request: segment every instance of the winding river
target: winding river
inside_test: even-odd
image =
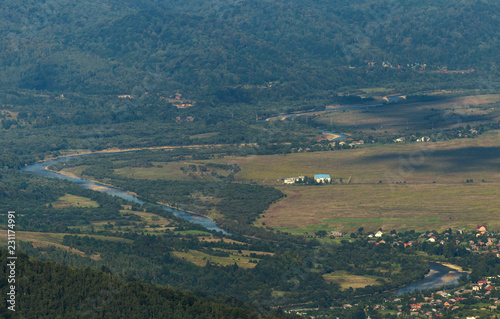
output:
[[[91,189],[99,191],[131,201],[141,204],[147,203],[145,201],[131,194],[126,191],[103,184],[74,177],[67,176],[47,169],[50,165],[68,161],[74,158],[97,155],[110,154],[112,153],[97,153],[92,154],[88,154],[67,156],[30,165],[22,169],[23,171],[50,178],[57,178],[73,182],[87,189]],[[445,286],[456,285],[460,276],[465,273],[456,271],[440,264],[434,263],[430,263],[430,274],[420,281],[411,284],[397,291],[395,295],[401,295],[408,292],[418,291],[437,288]],[[154,203],[167,211],[171,212],[176,216],[190,222],[202,225],[209,230],[213,230],[228,234],[216,225],[214,221],[206,217],[176,209],[167,206]]]
[[[447,286],[453,286],[458,284],[459,278],[463,275],[468,273],[464,272],[460,272],[445,266],[441,264],[437,263],[430,262],[430,271],[428,275],[423,279],[417,282],[411,284],[398,290],[396,293],[397,297],[406,293],[411,293],[415,291],[420,291],[439,288]]]
[[[86,180],[74,177],[67,176],[47,169],[49,166],[57,163],[66,162],[74,158],[96,155],[110,154],[112,153],[101,153],[97,154],[88,154],[67,156],[30,165],[22,169],[22,171],[29,172],[38,175],[51,178],[57,178],[73,182],[87,189],[91,189],[99,191],[131,201],[141,204],[147,203],[146,202],[137,197],[123,190],[99,183]],[[178,217],[193,223],[199,224],[210,230],[219,231],[227,235],[227,233],[216,225],[214,221],[207,217],[172,208],[164,205],[154,203],[167,211],[171,212]]]

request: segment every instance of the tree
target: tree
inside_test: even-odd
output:
[[[315,235],[319,237],[323,237],[327,235],[327,231],[323,230],[318,230],[320,231],[316,231],[315,234]]]

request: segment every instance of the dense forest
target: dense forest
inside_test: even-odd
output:
[[[435,89],[440,86],[477,88],[478,80],[496,72],[494,63],[498,61],[499,44],[498,33],[498,2],[491,0],[454,2],[444,1],[348,1],[166,1],[119,2],[111,0],[99,3],[70,1],[22,2],[12,0],[5,4],[0,12],[0,27],[7,36],[1,39],[1,81],[4,87],[73,92],[141,95],[146,91],[171,95],[179,91],[195,99],[247,102],[251,100],[313,98],[318,95],[328,96],[338,89],[376,85],[396,86],[403,88]],[[476,70],[473,74],[442,74],[435,71],[444,70]],[[382,67],[382,61],[394,67]]]
[[[18,302],[15,308],[17,312],[11,312],[4,307],[0,307],[0,317],[5,318],[183,318],[280,318],[291,317],[277,311],[268,310],[269,314],[264,315],[232,298],[211,297],[207,296],[201,297],[194,294],[168,288],[162,288],[140,281],[135,280],[127,281],[117,278],[109,273],[90,269],[77,269],[33,259],[21,253],[16,261],[18,265],[17,269],[22,275],[17,283]],[[3,273],[7,272],[7,251],[1,250],[0,255]],[[9,286],[6,278],[1,278],[0,283],[0,289],[4,296],[8,293]]]

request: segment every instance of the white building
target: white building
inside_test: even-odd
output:
[[[314,178],[317,183],[329,183],[331,182],[331,178],[330,175],[326,174],[316,174],[318,175],[314,175]]]

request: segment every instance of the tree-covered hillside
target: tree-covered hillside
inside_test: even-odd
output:
[[[198,98],[214,97],[224,100],[228,88],[252,85],[262,90],[260,99],[294,97],[312,93],[321,94],[342,88],[381,85],[393,86],[399,83],[432,83],[422,88],[437,88],[456,83],[473,88],[481,86],[499,59],[499,3],[494,0],[436,1],[432,0],[384,1],[361,0],[349,1],[280,0],[238,1],[120,1],[110,0],[101,2],[49,0],[45,2],[9,0],[0,8],[0,29],[5,36],[0,41],[0,80],[3,86],[55,91],[74,91],[130,94],[135,86],[147,86],[144,82],[148,74],[155,77],[154,85],[150,84],[149,89],[172,93],[182,91]],[[438,72],[443,69],[476,71],[453,78]]]
[[[263,315],[253,309],[249,309],[240,302],[232,298],[219,299],[212,297],[199,298],[191,293],[165,288],[156,287],[149,284],[136,281],[125,282],[115,277],[108,272],[102,272],[88,269],[77,269],[29,258],[24,254],[20,254],[16,262],[20,276],[17,282],[15,312],[9,310],[5,307],[0,307],[0,317],[5,318],[201,318],[266,318],[293,317],[282,315]],[[0,251],[0,258],[2,262],[3,273],[7,273],[7,251]],[[8,293],[10,288],[5,277],[0,280],[0,289],[4,295]]]

